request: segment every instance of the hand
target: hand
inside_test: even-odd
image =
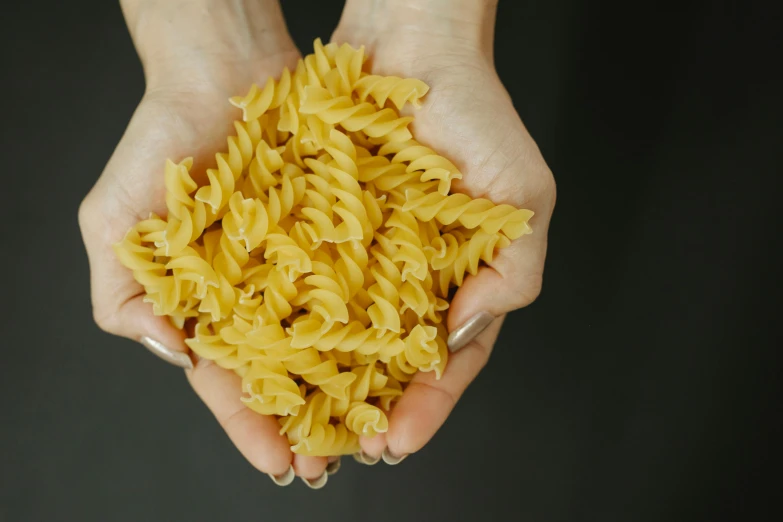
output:
[[[491,265],[468,277],[454,297],[448,315],[449,347],[453,353],[442,378],[436,381],[433,372],[417,374],[391,412],[388,433],[361,441],[365,462],[377,461],[380,455],[391,464],[422,448],[443,424],[461,395],[487,362],[506,313],[533,303],[541,289],[549,220],[555,204],[555,185],[551,172],[517,114],[511,100],[495,71],[492,51],[496,1],[486,0],[348,0],[333,41],[366,46],[374,74],[419,78],[431,86],[422,108],[411,113],[415,118],[412,129],[416,139],[453,161],[461,170],[465,178],[453,184],[453,190],[535,211],[532,234],[521,237],[497,255]]]
[[[167,157],[177,161],[193,155],[196,169],[214,165],[214,152],[226,149],[226,137],[232,134],[237,112],[228,102],[228,97],[244,93],[253,82],[263,84],[268,75],[278,75],[284,66],[294,67],[299,55],[289,36],[277,1],[186,0],[182,1],[128,0],[121,2],[128,26],[143,64],[148,87],[122,139],[101,176],[80,207],[79,220],[90,263],[93,309],[96,323],[107,332],[142,341],[168,361],[186,368],[187,378],[241,452],[255,467],[284,481],[291,481],[290,464],[299,476],[312,479],[322,476],[328,460],[324,458],[293,456],[275,418],[262,416],[246,408],[241,400],[240,378],[204,359],[193,364],[183,341],[184,333],[172,327],[166,318],[153,316],[152,307],[143,301],[143,288],[133,280],[132,273],[117,261],[111,245],[121,240],[129,228],[153,212],[166,215],[163,169]]]

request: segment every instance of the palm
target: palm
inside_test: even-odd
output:
[[[93,283],[93,307],[98,324],[110,332],[134,338],[141,332],[178,351],[185,351],[182,334],[162,318],[152,316],[151,307],[143,302],[144,289],[115,257],[112,247],[138,220],[147,218],[151,212],[166,215],[165,188],[162,172],[167,159],[178,161],[186,157],[194,158],[193,172],[196,177],[215,164],[215,152],[226,150],[226,137],[233,133],[232,123],[242,116],[228,101],[229,97],[245,93],[252,82],[263,83],[269,75],[277,76],[284,66],[293,67],[300,54],[290,46],[282,52],[268,53],[261,60],[242,60],[224,59],[211,63],[200,63],[197,71],[190,69],[187,84],[168,83],[148,89],[102,176],[81,206],[80,219],[83,237],[89,253]],[[275,419],[259,416],[246,408],[240,400],[241,390],[237,376],[205,360],[187,373],[193,387],[215,415],[232,440],[253,465],[272,474],[282,473],[291,462],[292,456],[285,439],[277,434],[279,427]],[[298,475],[317,478],[326,464],[324,459],[305,457],[292,461]]]
[[[104,199],[107,205],[120,203],[118,207],[105,209],[105,215],[110,217],[107,240],[104,246],[110,256],[110,243],[115,241],[139,219],[145,219],[151,212],[166,215],[165,188],[161,174],[166,158],[178,161],[186,157],[194,157],[194,176],[215,165],[214,153],[226,149],[226,137],[232,133],[232,122],[240,118],[237,109],[228,103],[228,98],[244,92],[251,83],[265,80],[266,76],[278,74],[281,68],[295,60],[299,53],[291,52],[284,55],[272,56],[260,62],[244,62],[210,68],[188,85],[186,91],[170,87],[152,90],[146,94],[106,170],[106,174],[101,181],[108,189],[115,191],[114,197]],[[141,294],[143,290],[128,271],[120,268],[117,260],[112,261],[118,268],[117,277],[113,279],[115,294],[126,300]]]
[[[476,48],[467,46],[460,40],[447,37],[432,38],[428,32],[404,27],[378,32],[370,32],[359,26],[353,29],[338,29],[334,39],[368,46],[373,73],[423,79],[431,88],[421,109],[411,111],[415,119],[412,126],[416,139],[452,160],[462,171],[465,177],[453,184],[453,190],[466,193],[473,197],[486,197],[497,203],[506,203],[519,207],[536,206],[535,211],[549,214],[553,205],[552,176],[534,141],[527,132],[494,68],[491,55]],[[514,243],[511,248],[502,251],[493,264],[493,268],[505,276],[520,278],[537,278],[540,274],[513,273],[520,267],[518,260],[523,239]],[[544,228],[537,238],[544,241],[539,257],[545,252],[546,223],[540,223]],[[459,298],[452,308],[452,316],[459,315]]]
[[[511,193],[508,179],[498,176],[507,165],[501,162],[512,160],[513,151],[507,150],[501,138],[515,122],[507,116],[515,114],[504,97],[505,93],[496,78],[490,64],[479,55],[457,56],[442,53],[430,46],[432,54],[415,59],[405,50],[380,43],[373,66],[377,74],[387,74],[391,71],[399,71],[404,76],[422,79],[432,87],[422,108],[415,111],[413,128],[416,138],[459,164],[469,174],[457,188],[476,196],[492,197]],[[488,164],[492,157],[502,160]]]
[[[187,156],[193,157],[195,162],[194,172],[198,172],[213,165],[215,152],[224,150],[226,146],[226,137],[232,133],[232,122],[240,118],[237,109],[228,103],[228,98],[245,92],[251,83],[265,80],[268,75],[277,75],[284,65],[289,65],[298,53],[274,56],[260,62],[244,62],[207,68],[201,79],[197,77],[185,87],[169,86],[152,90],[146,94],[123,140],[118,147],[117,154],[122,154],[126,143],[133,148],[133,161],[130,166],[138,170],[138,175],[128,176],[126,163],[121,181],[131,200],[130,204],[136,210],[165,211],[163,179],[160,173],[166,159],[170,158],[176,161]]]
[[[371,59],[370,66],[373,74],[420,78],[431,87],[421,108],[411,110],[414,138],[452,160],[463,172],[463,179],[453,184],[453,190],[520,207],[539,207],[547,214],[547,205],[534,205],[551,186],[551,176],[534,142],[527,133],[494,69],[491,54],[465,44],[461,39],[445,36],[432,37],[430,31],[408,25],[393,25],[387,31],[365,26],[359,17],[343,23],[334,36],[334,41],[366,46]],[[366,453],[377,454],[386,446],[402,453],[415,451],[425,444],[445,419],[467,385],[486,362],[502,323],[503,314],[472,344],[474,350],[466,350],[453,357],[443,379],[437,382],[432,373],[418,374],[392,413],[389,433],[385,436],[361,441]],[[448,320],[449,331],[455,329],[478,311],[476,303],[489,298],[487,290],[494,284],[502,284],[504,280],[531,280],[530,300],[535,297],[536,278],[540,278],[540,273],[530,273],[529,267],[542,262],[546,243],[546,222],[534,240],[522,238],[500,253],[489,268],[481,270],[478,277],[469,277],[452,302]],[[522,294],[516,298],[525,305],[529,298]]]

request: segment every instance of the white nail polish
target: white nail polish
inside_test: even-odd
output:
[[[292,483],[295,477],[295,473],[293,467],[289,465],[289,469],[284,473],[280,475],[276,476],[269,474],[268,475],[275,484],[279,486],[286,486]]]
[[[321,476],[315,479],[310,479],[302,478],[302,480],[309,488],[314,489],[319,489],[323,488],[326,484],[328,480],[328,474],[325,469]]]
[[[160,342],[148,337],[142,337],[139,342],[151,352],[166,362],[184,369],[193,369],[193,363],[190,357],[187,353],[174,351],[170,349]]]
[[[362,451],[355,453],[353,455],[354,460],[361,464],[371,466],[377,464],[381,459],[381,457],[372,457],[368,455]]]
[[[339,470],[341,466],[341,459],[339,456],[335,461],[331,462],[329,462],[326,468],[327,473],[330,475],[336,474]]]
[[[450,333],[447,342],[450,351],[455,352],[464,347],[489,326],[495,318],[495,316],[486,311],[482,311],[473,316],[461,326]]]
[[[403,461],[409,455],[396,456],[391,453],[386,447],[382,454],[382,458],[385,463],[389,465],[396,465]]]

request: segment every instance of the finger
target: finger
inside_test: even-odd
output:
[[[418,373],[395,408],[387,435],[388,451],[397,457],[416,451],[426,444],[445,421],[464,391],[486,364],[506,313],[530,304],[540,293],[547,242],[547,228],[551,208],[544,208],[543,217],[538,224],[531,220],[534,233],[520,238],[498,253],[491,265],[483,267],[474,276],[468,276],[452,300],[447,320],[447,326],[450,332],[449,347],[452,353],[442,379],[438,381],[432,373]]]
[[[434,372],[417,373],[393,409],[386,438],[389,453],[394,457],[399,458],[419,450],[430,440],[446,420],[464,391],[485,365],[489,357],[490,351],[502,324],[503,317],[499,317],[475,339],[461,350],[450,357],[445,372],[440,380],[436,380]]]
[[[354,455],[354,459],[358,462],[365,465],[372,465],[377,464],[380,460],[384,451],[387,447],[386,433],[379,433],[372,437],[364,436],[360,436],[359,443],[361,448],[359,452]],[[381,408],[387,417],[391,418],[391,411]]]
[[[513,310],[527,306],[537,298],[541,290],[547,246],[547,239],[545,227],[535,228],[533,234],[523,236],[498,252],[490,266],[482,266],[475,275],[468,275],[452,299],[447,319],[448,331],[453,332],[481,312],[488,312],[493,317],[498,317]],[[449,344],[452,350],[459,349]]]
[[[294,455],[294,461],[293,468],[295,472],[310,489],[320,489],[326,485],[329,474],[327,470],[328,460],[326,457],[317,457],[298,455]]]
[[[498,251],[489,266],[482,266],[475,275],[468,275],[450,303],[447,326],[450,333],[448,343],[451,351],[459,350],[478,335],[494,318],[531,304],[541,292],[546,254],[549,222],[554,208],[556,193],[553,178],[547,169],[540,169],[520,176],[523,187],[518,205],[536,212],[530,220],[531,233],[517,238],[508,246]]]
[[[192,362],[183,341],[184,333],[173,326],[167,318],[154,315],[152,304],[144,302],[143,287],[134,280],[132,272],[119,263],[110,244],[119,240],[114,234],[135,222],[136,217],[116,207],[112,213],[103,212],[92,194],[81,207],[79,216],[83,238],[87,250],[90,267],[91,291],[94,318],[99,327],[107,332],[137,341],[163,360],[182,368],[192,368]],[[100,219],[110,222],[104,228],[97,225]]]
[[[167,362],[181,368],[188,369],[193,368],[193,362],[188,348],[184,343],[185,335],[183,331],[174,327],[166,318],[153,315],[151,304],[143,302],[143,296],[139,295],[122,304],[113,319],[109,319],[110,324],[102,324],[103,329],[112,333],[133,339],[138,341],[152,353]]]
[[[371,463],[380,458],[384,450],[387,446],[386,433],[380,433],[373,437],[364,436],[360,437],[360,443],[363,454],[357,457],[367,463]]]
[[[261,415],[247,408],[241,400],[241,379],[234,373],[218,366],[212,362],[201,358],[193,369],[185,372],[194,390],[211,411],[239,451],[256,469],[273,476],[281,476],[287,473],[292,463],[293,457],[287,439],[279,433],[280,426],[275,417]]]
[[[162,180],[162,167],[168,157],[180,159],[195,151],[196,166],[206,164],[210,154],[226,136],[222,124],[210,126],[205,130],[190,118],[205,117],[205,112],[183,111],[171,105],[176,102],[162,95],[145,97],[137,109],[105,170],[79,209],[79,222],[90,265],[92,303],[95,321],[104,331],[140,342],[151,351],[168,362],[184,368],[193,367],[182,340],[184,335],[164,318],[155,316],[151,305],[143,302],[143,287],[134,280],[132,272],[118,261],[112,245],[120,241],[127,230],[152,212],[166,216],[165,186]],[[209,108],[208,121],[229,123],[231,119],[226,108]]]
[[[452,301],[447,320],[448,329],[452,332],[449,339],[450,348],[453,352],[441,380],[436,380],[434,373],[417,373],[393,411],[385,441],[368,441],[361,444],[366,453],[376,456],[379,446],[385,442],[391,455],[398,457],[417,451],[427,443],[445,421],[464,391],[486,364],[506,312],[528,305],[540,292],[546,248],[546,230],[543,224],[540,234],[524,236],[502,251],[495,259],[491,267],[482,267],[475,276],[468,276]],[[459,336],[460,328],[465,334]]]
[[[325,472],[328,461],[327,457],[318,457],[299,455],[294,454],[293,465],[296,475],[306,479],[316,480],[322,476]]]

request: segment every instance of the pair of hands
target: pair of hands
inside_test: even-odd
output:
[[[416,111],[413,129],[416,139],[458,164],[465,178],[453,186],[456,191],[534,210],[533,233],[513,242],[475,276],[469,276],[452,301],[448,317],[451,348],[464,345],[451,356],[442,380],[436,381],[433,373],[418,373],[392,411],[387,434],[361,440],[364,461],[388,454],[390,463],[422,448],[442,425],[465,389],[487,362],[506,313],[530,304],[540,292],[550,216],[555,204],[555,182],[538,149],[524,127],[494,69],[492,52],[496,0],[348,0],[332,40],[366,47],[373,73],[419,78],[431,86],[422,108]],[[79,220],[90,263],[93,309],[96,322],[104,331],[133,339],[152,338],[172,352],[187,353],[183,334],[164,318],[153,316],[151,305],[143,302],[143,289],[115,258],[112,248],[136,222],[154,212],[165,216],[165,190],[162,173],[165,160],[194,156],[194,170],[211,166],[216,151],[223,150],[234,120],[240,118],[227,99],[280,74],[285,65],[293,70],[300,54],[290,38],[277,0],[122,0],[124,15],[144,68],[148,88],[102,176],[80,206]],[[305,480],[324,476],[327,458],[293,455],[274,418],[261,416],[242,405],[239,377],[204,359],[185,371],[189,381],[243,455],[256,468],[273,476],[285,475],[290,468]],[[459,329],[480,313],[472,328]]]

